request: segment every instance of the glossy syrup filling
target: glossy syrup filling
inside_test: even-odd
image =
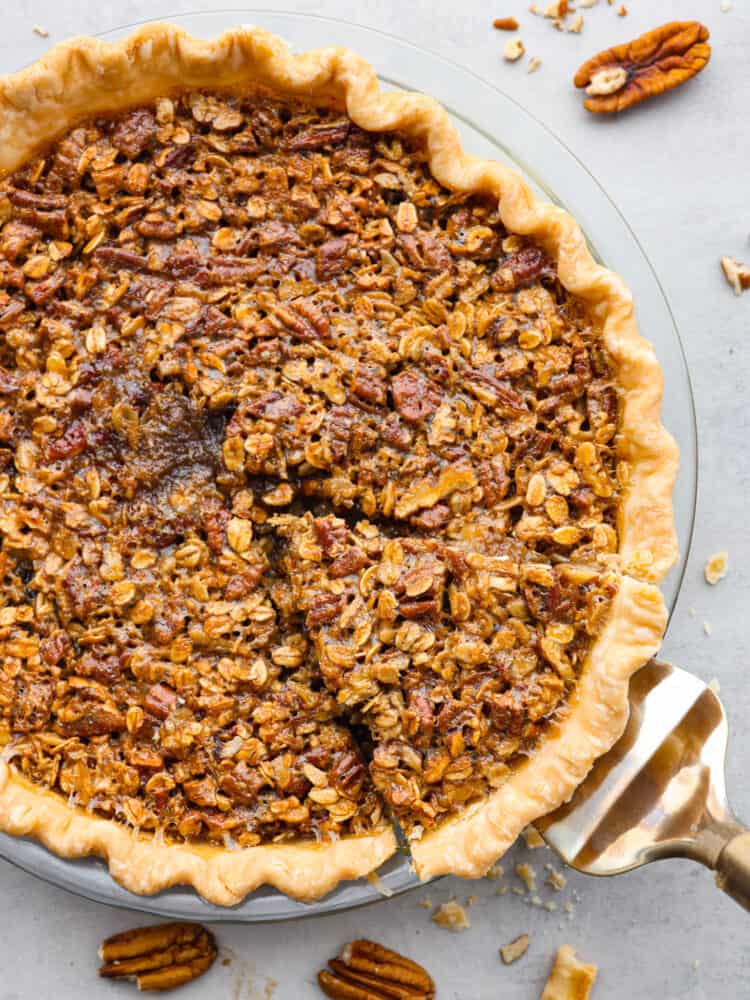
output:
[[[393,813],[414,837],[502,784],[564,708],[616,588],[608,566],[617,550],[616,512],[627,469],[615,456],[619,403],[607,355],[584,309],[564,291],[544,251],[506,231],[489,200],[447,192],[429,174],[424,155],[398,134],[367,134],[335,112],[261,92],[241,98],[193,93],[80,126],[0,185],[0,580],[0,738],[15,769],[92,812],[176,839],[207,839],[233,845],[367,833]]]

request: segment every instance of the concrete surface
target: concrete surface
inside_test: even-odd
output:
[[[750,817],[749,752],[744,742],[750,699],[747,683],[750,535],[747,530],[750,463],[748,406],[750,293],[737,300],[721,279],[717,258],[726,253],[750,259],[750,199],[747,176],[750,147],[749,0],[734,0],[734,9],[721,13],[719,0],[627,0],[630,15],[621,19],[604,0],[587,12],[583,35],[559,35],[548,21],[529,16],[525,0],[461,0],[372,1],[358,7],[344,0],[298,0],[297,9],[358,21],[401,35],[465,64],[513,96],[557,132],[605,186],[639,237],[665,288],[683,338],[696,395],[701,454],[697,525],[683,590],[665,644],[665,655],[708,679],[717,676],[732,725],[728,784],[738,811]],[[599,1000],[736,1000],[750,995],[750,958],[747,915],[715,889],[708,873],[685,862],[667,862],[615,880],[595,881],[572,875],[564,892],[541,891],[542,899],[560,904],[556,913],[532,906],[511,892],[498,899],[497,883],[448,881],[356,912],[279,926],[218,928],[229,962],[179,994],[186,1000],[213,997],[286,1000],[319,996],[314,973],[345,941],[362,934],[401,949],[428,965],[439,986],[439,998],[529,1000],[537,998],[555,947],[568,941],[600,966]],[[0,937],[0,1000],[124,996],[129,988],[99,982],[95,976],[97,944],[103,936],[132,925],[136,916],[78,899],[0,863],[0,893],[3,915]],[[700,18],[711,27],[714,56],[708,71],[679,92],[616,121],[600,122],[586,115],[568,81],[584,57],[669,19]],[[11,71],[41,55],[53,40],[177,12],[179,1],[127,0],[106,4],[83,0],[5,0],[0,70]],[[517,14],[528,53],[540,55],[544,66],[533,77],[498,56],[505,38],[490,28],[494,16]],[[478,900],[469,910],[472,928],[454,935],[433,925],[420,902],[473,896]],[[707,554],[725,546],[730,552],[730,575],[714,589],[702,582],[702,567]],[[527,930],[532,945],[524,959],[507,969],[499,962],[497,948]],[[538,869],[553,859],[546,850],[520,850],[509,858],[505,869],[526,855]],[[31,32],[34,23],[50,31],[49,41]],[[562,908],[565,901],[575,904],[572,918]]]

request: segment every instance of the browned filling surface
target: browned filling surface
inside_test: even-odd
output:
[[[561,288],[550,260],[535,246],[506,232],[488,200],[452,194],[432,180],[422,154],[397,134],[366,134],[336,113],[260,92],[240,99],[197,93],[80,126],[0,185],[0,740],[15,769],[91,811],[173,838],[206,839],[241,846],[304,837],[322,840],[377,828],[387,806],[414,837],[502,783],[564,709],[613,594],[618,496],[628,471],[614,456],[619,404],[607,357],[584,309]]]

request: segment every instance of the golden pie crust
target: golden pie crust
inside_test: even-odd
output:
[[[666,610],[658,584],[678,556],[671,498],[678,461],[678,447],[659,421],[663,377],[651,346],[638,334],[631,295],[620,277],[594,262],[578,224],[562,209],[537,199],[519,174],[499,163],[467,156],[445,110],[421,93],[381,92],[373,69],[356,54],[337,47],[292,56],[283,41],[257,28],[239,27],[211,41],[201,41],[170,25],[154,23],[116,44],[81,37],[62,44],[28,69],[0,80],[0,174],[10,172],[85,117],[129,108],[177,90],[205,88],[239,91],[258,84],[344,110],[352,121],[367,132],[397,130],[425,146],[434,178],[448,189],[497,197],[502,221],[509,232],[533,238],[556,262],[559,279],[566,290],[584,302],[600,329],[620,391],[621,403],[618,455],[630,465],[630,480],[619,510],[619,586],[606,625],[594,642],[565,719],[552,727],[531,758],[494,793],[410,844],[416,869],[423,880],[446,872],[474,878],[482,874],[530,822],[558,806],[571,795],[598,756],[607,751],[621,734],[627,718],[629,677],[657,651],[666,623]],[[231,851],[202,844],[167,844],[67,804],[63,797],[30,784],[5,763],[0,763],[0,828],[14,835],[33,835],[58,854],[70,857],[97,854],[107,858],[113,877],[132,892],[150,894],[179,883],[190,883],[207,899],[221,905],[236,904],[250,891],[265,882],[296,898],[310,900],[329,892],[339,881],[369,874],[396,850],[396,840],[391,827],[328,844],[271,844]]]

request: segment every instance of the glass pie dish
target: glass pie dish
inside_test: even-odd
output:
[[[683,551],[689,541],[695,485],[694,476],[695,437],[690,390],[677,337],[665,300],[643,254],[616,210],[580,164],[516,104],[461,69],[397,40],[352,26],[296,15],[262,14],[255,12],[247,18],[235,11],[222,14],[201,14],[177,19],[179,24],[198,36],[212,36],[236,21],[257,20],[286,39],[296,51],[335,43],[345,45],[363,54],[380,70],[383,86],[429,92],[443,102],[455,119],[469,152],[507,161],[527,175],[544,196],[568,208],[580,221],[599,260],[624,274],[635,292],[641,326],[646,336],[655,343],[666,373],[665,421],[681,443],[685,463],[676,496],[677,520]],[[101,864],[92,860],[73,862],[58,860],[29,842],[12,842],[2,853],[22,867],[74,891],[107,902],[175,916],[254,921],[279,919],[359,905],[386,894],[402,891],[417,883],[404,856],[395,856],[372,883],[361,882],[341,888],[313,906],[302,906],[268,889],[254,893],[231,911],[216,910],[187,890],[176,888],[144,902],[111,883]],[[551,176],[539,179],[524,166],[527,162],[551,164]],[[679,586],[679,573],[674,573],[665,586],[667,600],[672,604]],[[492,138],[496,134],[514,135],[513,152]]]

